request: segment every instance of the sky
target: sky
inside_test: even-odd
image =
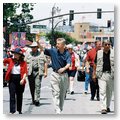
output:
[[[36,3],[34,7],[34,10],[30,12],[32,13],[30,14],[32,14],[34,18],[33,21],[36,20],[37,20],[50,17],[52,16],[51,13],[52,15],[51,11],[52,13],[52,8],[54,5],[56,9],[58,7],[61,11],[58,13],[57,11],[55,15],[66,14],[64,13],[69,13],[69,10],[74,10],[74,12],[92,12],[92,11],[96,12],[97,10],[97,8],[101,8],[103,12],[104,11],[114,11],[114,4],[108,3],[79,3],[81,2],[73,3],[75,2],[71,3],[62,3],[58,2],[60,3],[54,2],[55,3],[51,2],[53,3]],[[107,26],[107,20],[111,20],[113,23],[114,19],[114,12],[110,13],[103,13],[102,15],[102,19],[97,19],[97,15],[96,13],[90,14],[80,14],[74,15],[74,20],[72,22],[73,24],[77,22],[90,22],[94,24],[97,24],[99,26]],[[45,24],[49,26],[52,24],[48,21],[50,20],[45,20],[47,21],[42,21],[38,23],[35,24]],[[55,21],[56,22],[60,21],[62,19],[69,19],[69,16],[62,16],[64,17],[60,19],[56,18]],[[70,22],[68,21],[70,20],[66,21],[66,25]]]

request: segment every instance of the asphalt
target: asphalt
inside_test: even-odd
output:
[[[89,88],[88,94],[84,94],[84,82],[79,82],[77,81],[77,77],[75,77],[74,88],[74,94],[72,95],[68,93],[67,94],[66,98],[64,102],[64,107],[62,113],[61,111],[61,115],[96,115],[101,114],[100,103],[100,101],[97,101],[96,97],[92,102],[90,99],[90,90]],[[55,115],[54,107],[52,97],[52,95],[50,83],[50,75],[52,71],[53,70],[49,69],[48,76],[47,78],[43,78],[42,82],[41,93],[40,106],[31,105],[31,98],[29,89],[28,82],[27,82],[24,93],[23,100],[23,105],[22,110],[23,114],[21,115],[29,115],[33,114],[42,115]],[[4,87],[3,90],[3,114],[9,114],[9,92],[8,87]],[[107,114],[115,114],[114,107],[114,96],[113,94],[111,105],[111,112]],[[14,114],[18,114],[17,112]]]

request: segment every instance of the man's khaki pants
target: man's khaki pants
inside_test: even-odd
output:
[[[100,93],[101,109],[105,109],[110,108],[110,104],[112,96],[114,80],[112,78],[110,73],[105,72],[105,74],[104,72],[102,76],[99,80],[98,78],[99,83]]]
[[[55,108],[56,113],[58,113],[62,111],[63,110],[63,106],[66,92],[67,91],[68,81],[68,74],[67,73],[59,74],[55,72],[54,71],[51,75],[51,81],[50,81],[52,89],[53,100]]]

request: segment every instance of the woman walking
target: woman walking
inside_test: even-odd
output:
[[[3,60],[4,64],[8,64],[8,68],[6,73],[5,80],[9,81],[9,86],[10,102],[10,114],[14,114],[16,111],[16,107],[17,108],[17,112],[18,110],[19,114],[22,114],[22,106],[23,94],[25,86],[26,80],[25,80],[27,72],[27,65],[25,61],[24,62],[24,57],[23,52],[21,48],[15,48],[15,50],[14,51],[10,51],[14,54],[13,58],[7,58]]]

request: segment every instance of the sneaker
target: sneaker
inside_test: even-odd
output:
[[[56,114],[61,114],[61,112],[62,111],[58,110],[57,109]]]
[[[73,91],[69,94],[73,95],[74,93],[74,91]]]
[[[107,110],[105,109],[104,108],[101,112],[101,114],[107,114]]]
[[[94,99],[92,96],[90,100],[93,101]]]
[[[66,98],[66,93],[64,98],[65,100]]]
[[[22,112],[19,112],[19,114],[22,114]]]
[[[111,112],[109,107],[108,109],[107,107],[107,112]]]
[[[40,104],[38,100],[36,103],[35,101],[35,106],[40,106]]]
[[[100,101],[100,98],[98,96],[97,101]]]
[[[15,114],[15,112],[11,112],[8,114]]]

